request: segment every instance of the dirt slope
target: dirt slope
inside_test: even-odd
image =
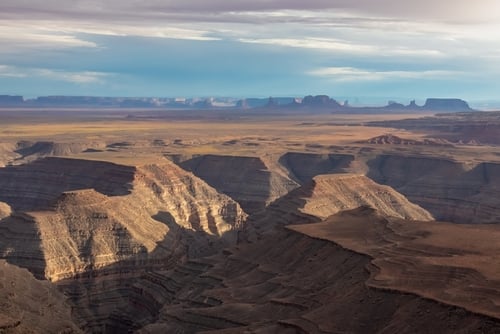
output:
[[[322,223],[291,226],[289,228],[316,238],[333,241],[344,247],[369,256],[373,259],[369,268],[371,275],[368,285],[378,288],[412,293],[444,303],[459,306],[471,311],[500,319],[500,256],[500,248],[497,241],[500,237],[500,229],[495,225],[461,225],[432,222],[413,222],[397,219],[387,219],[371,208],[364,207],[332,216]]]
[[[31,273],[24,269],[8,264],[4,260],[0,260],[0,333],[10,334],[25,333],[79,333],[81,332],[71,319],[71,310],[69,306],[66,302],[66,297],[61,293],[50,283],[36,280]]]

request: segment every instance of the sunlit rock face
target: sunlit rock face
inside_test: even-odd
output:
[[[4,174],[0,181],[5,185],[0,194],[7,204],[2,203],[0,207],[2,218],[0,226],[1,236],[0,255],[11,263],[27,268],[39,279],[47,279],[59,285],[68,295],[74,307],[78,310],[76,318],[79,326],[90,331],[99,331],[106,325],[114,309],[129,303],[130,282],[148,271],[165,269],[193,257],[209,255],[236,242],[237,233],[244,225],[247,216],[236,202],[212,188],[192,174],[167,161],[161,163],[136,167],[131,167],[100,162],[50,158],[27,165],[6,168],[0,172]],[[10,206],[16,209],[13,213]]]

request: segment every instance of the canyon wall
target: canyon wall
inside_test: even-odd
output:
[[[103,331],[124,320],[124,316],[115,321],[111,320],[116,309],[129,303],[130,283],[146,272],[167,269],[190,258],[209,255],[236,242],[237,231],[243,227],[247,216],[236,202],[212,188],[198,178],[166,160],[159,164],[131,167],[102,162],[56,158],[44,158],[30,164],[0,169],[2,187],[0,197],[8,204],[2,204],[0,256],[11,263],[28,269],[38,278],[55,282],[69,296],[75,311],[75,319],[80,327],[90,332]]]
[[[442,158],[426,157],[413,157],[393,155],[381,155],[367,162],[369,169],[368,176],[377,182],[389,185],[408,197],[411,201],[420,205],[431,212],[436,219],[458,223],[500,223],[500,210],[497,204],[500,196],[500,164],[488,163],[469,164]]]
[[[298,184],[286,176],[281,174],[277,168],[269,168],[261,158],[257,157],[234,156],[212,155],[203,155],[178,163],[183,168],[192,172],[219,191],[229,196],[238,202],[247,213],[253,213],[263,209],[267,205],[271,202],[287,193],[298,186]]]

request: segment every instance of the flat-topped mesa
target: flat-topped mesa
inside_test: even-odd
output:
[[[302,104],[303,106],[312,107],[322,107],[339,108],[342,106],[335,100],[326,95],[319,95],[315,96],[310,95],[306,96],[302,99]]]
[[[21,156],[20,159],[33,160],[40,157],[53,156],[69,156],[75,154],[81,153],[87,150],[97,150],[105,148],[105,143],[99,142],[64,142],[42,141],[20,141],[16,144],[16,148],[15,152]]]
[[[24,165],[14,166],[8,166],[0,169],[0,200],[10,205],[13,210],[24,211],[39,210],[47,208],[62,192],[93,188],[102,193],[111,196],[124,195],[130,193],[130,182],[133,180],[136,168],[107,162],[64,158],[43,158]]]
[[[466,101],[460,99],[454,98],[428,98],[422,108],[426,110],[445,111],[457,111],[455,112],[464,111],[472,111],[472,110]]]

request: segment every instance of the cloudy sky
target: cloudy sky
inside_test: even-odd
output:
[[[327,94],[335,97],[414,98],[418,100],[427,97],[460,97],[471,100],[500,100],[500,2],[496,0],[274,0],[169,0],[0,0],[0,94],[19,94],[27,96],[52,95],[163,96],[301,96],[307,94]]]

